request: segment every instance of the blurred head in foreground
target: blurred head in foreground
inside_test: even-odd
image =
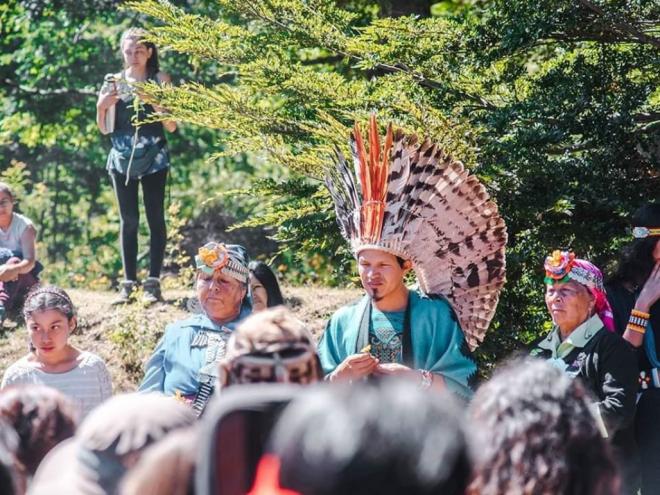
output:
[[[553,366],[543,361],[530,359],[512,363],[498,372],[478,390],[470,406],[473,448],[475,461],[475,476],[468,493],[481,495],[526,494],[615,495],[618,491],[619,481],[608,443],[601,436],[590,410],[592,400],[579,380],[572,379]]]
[[[280,463],[279,483],[281,487],[305,495],[375,494],[392,495],[463,494],[470,475],[468,452],[461,421],[450,396],[422,390],[407,381],[385,379],[380,381],[326,386],[308,390],[285,410],[272,435],[271,455],[263,457],[252,494],[266,493],[261,485],[266,482],[268,465],[275,459]]]
[[[221,363],[220,382],[222,387],[238,384],[267,382],[307,384],[322,380],[322,373],[313,338],[309,330],[285,307],[279,306],[252,315],[242,322],[228,342],[225,358]]]
[[[164,437],[170,431],[193,424],[195,416],[191,408],[173,399],[157,394],[134,394],[116,395],[98,407],[85,419],[74,437],[62,443],[50,452],[37,471],[32,491],[35,495],[55,493],[80,494],[114,494],[126,471],[135,465],[146,448]]]
[[[17,459],[25,470],[27,475],[32,476],[47,453],[60,442],[74,435],[77,422],[77,416],[74,404],[57,390],[42,385],[21,385],[7,388],[0,393],[0,416],[14,428],[19,438],[19,443],[16,455]]]

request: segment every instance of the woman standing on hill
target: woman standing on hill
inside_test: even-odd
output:
[[[170,161],[164,130],[171,132],[176,131],[176,123],[172,121],[143,123],[145,119],[164,110],[141,99],[133,83],[152,81],[169,84],[171,78],[160,70],[156,45],[145,40],[147,32],[141,29],[131,28],[122,34],[120,45],[125,67],[121,73],[107,75],[97,103],[97,124],[102,133],[111,135],[112,147],[107,158],[107,169],[110,173],[120,211],[121,227],[120,241],[125,279],[121,284],[120,297],[117,302],[128,302],[131,294],[137,285],[137,263],[139,216],[138,187],[141,182],[145,209],[150,232],[150,261],[149,276],[143,284],[146,302],[153,303],[161,298],[159,278],[164,256],[166,240],[166,227],[164,213],[164,195]]]
[[[620,334],[637,350],[639,372],[640,392],[635,419],[635,434],[639,450],[642,480],[642,491],[643,495],[660,493],[660,429],[657,424],[660,413],[660,231],[660,203],[649,203],[636,211],[632,219],[634,240],[623,249],[616,272],[607,286],[608,297],[612,306],[616,330]]]

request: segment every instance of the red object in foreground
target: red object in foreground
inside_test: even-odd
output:
[[[302,495],[298,492],[280,487],[279,482],[280,460],[275,456],[270,454],[266,454],[260,459],[256,472],[254,486],[248,495]]]

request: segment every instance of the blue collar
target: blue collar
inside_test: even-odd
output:
[[[215,323],[204,313],[197,314],[191,317],[192,323],[196,326],[209,330],[216,331],[220,331],[224,328],[227,329],[234,330],[241,321],[250,315],[252,311],[250,306],[246,305],[243,305],[237,318],[230,322],[222,324]]]

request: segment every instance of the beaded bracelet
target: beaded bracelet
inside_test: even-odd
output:
[[[637,333],[644,334],[646,330],[650,316],[650,314],[634,309],[632,309],[626,329],[637,332]]]
[[[646,320],[650,319],[650,313],[646,313],[636,309],[633,309],[631,312],[631,316],[635,316]]]
[[[641,334],[645,334],[646,330],[647,329],[643,326],[639,326],[631,323],[628,323],[626,327],[627,330],[630,330]]]
[[[646,327],[648,323],[648,319],[637,316],[631,315],[628,322],[639,326]]]

